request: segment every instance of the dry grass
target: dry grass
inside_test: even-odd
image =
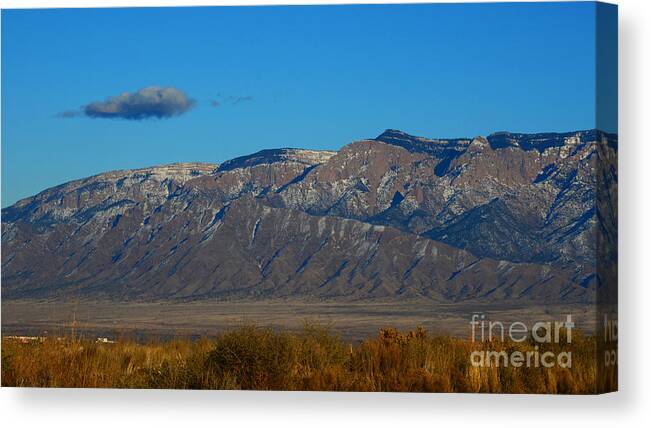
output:
[[[534,349],[534,342],[478,343],[450,337],[429,337],[425,330],[419,329],[404,334],[392,329],[381,330],[378,336],[355,345],[348,344],[322,327],[307,325],[301,333],[275,332],[266,328],[246,327],[226,333],[211,339],[140,343],[123,339],[113,344],[72,339],[25,343],[7,339],[2,340],[2,386],[48,387],[147,388],[294,390],[445,392],[491,392],[573,394],[592,393],[616,389],[617,377],[615,368],[597,375],[596,339],[576,334],[571,345],[560,343],[541,347],[539,352],[572,350],[572,368],[475,367],[469,362],[472,350],[487,349],[511,352],[515,350],[526,352]]]

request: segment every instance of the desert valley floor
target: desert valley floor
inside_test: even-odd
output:
[[[2,302],[2,335],[18,334],[23,335],[64,335],[70,332],[74,319],[78,333],[88,336],[116,337],[122,335],[142,337],[155,336],[162,337],[211,335],[246,324],[299,329],[306,321],[326,325],[346,339],[355,340],[376,335],[379,328],[390,326],[406,330],[421,325],[431,332],[465,337],[469,336],[469,321],[473,313],[484,313],[487,320],[500,321],[505,324],[520,321],[528,325],[540,321],[563,320],[570,313],[578,328],[589,335],[594,331],[596,323],[594,308],[586,305],[524,306],[515,304],[442,304],[417,302],[385,303],[317,303],[278,300],[253,302],[239,302],[207,301],[178,303],[160,302],[112,302],[90,301],[67,302],[53,301],[11,300]]]

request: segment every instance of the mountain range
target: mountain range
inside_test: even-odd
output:
[[[286,148],[265,150],[221,163],[182,163],[131,170],[113,171],[59,185],[2,209],[2,299],[35,298],[67,299],[74,297],[120,300],[164,300],[293,298],[310,300],[365,301],[425,300],[440,302],[482,301],[591,302],[616,279],[617,235],[617,136],[594,130],[559,133],[522,134],[503,132],[475,138],[433,139],[413,136],[397,130],[387,130],[376,138],[353,142],[334,152]]]

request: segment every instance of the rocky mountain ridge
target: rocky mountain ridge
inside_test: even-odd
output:
[[[424,299],[448,302],[472,300],[531,300],[547,302],[590,301],[611,271],[599,267],[616,258],[617,137],[594,130],[565,133],[528,134],[498,133],[484,137],[432,140],[389,129],[374,139],[352,142],[336,152],[295,149],[271,149],[217,164],[190,163],[106,173],[54,187],[2,210],[2,298],[85,296],[118,299],[288,298],[342,300],[391,299]]]

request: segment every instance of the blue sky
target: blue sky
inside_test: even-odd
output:
[[[575,130],[595,127],[595,5],[589,3],[503,4],[475,4],[350,6],[115,9],[2,11],[2,207],[59,183],[105,171],[183,161],[218,162],[265,148],[290,147],[336,149],[356,139],[374,137],[387,128],[397,128],[416,135],[435,137],[470,137],[502,130],[526,132]],[[195,101],[191,109],[171,118],[135,120],[83,116],[61,118],[61,113],[149,86],[174,87]]]

